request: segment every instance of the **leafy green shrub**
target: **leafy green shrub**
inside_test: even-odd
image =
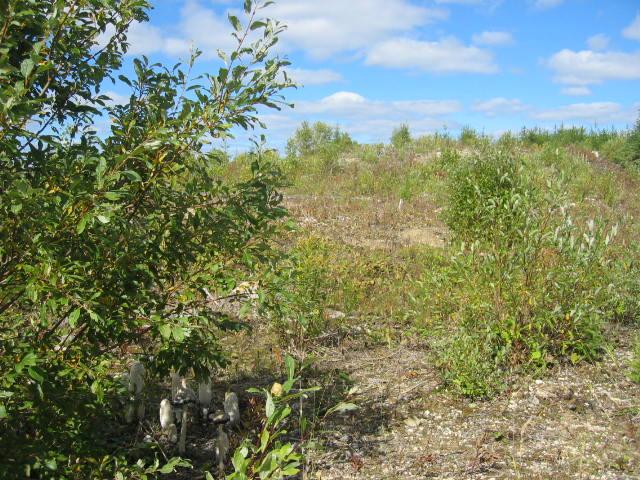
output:
[[[403,123],[398,127],[394,128],[391,137],[391,144],[397,149],[401,149],[411,144],[412,143],[412,139],[410,131],[408,124]]]
[[[583,127],[567,127],[561,126],[550,131],[539,127],[528,129],[524,127],[520,133],[520,138],[522,142],[528,145],[556,147],[561,147],[573,145],[577,145],[592,150],[599,150],[608,142],[624,135],[624,134],[612,129],[608,130],[604,129],[594,129],[588,130]]]
[[[300,158],[308,156],[317,155],[324,159],[337,158],[338,155],[348,150],[354,146],[354,142],[351,138],[348,133],[342,131],[338,126],[332,127],[323,122],[317,122],[310,124],[305,120],[287,142],[286,150],[288,158]]]
[[[0,53],[0,365],[0,477],[7,478],[135,478],[154,475],[155,447],[120,450],[117,439],[122,437],[113,371],[120,367],[122,352],[136,352],[153,374],[164,375],[170,368],[203,376],[225,361],[217,340],[225,328],[224,316],[209,307],[205,291],[223,296],[271,255],[271,238],[283,213],[278,192],[279,171],[256,156],[249,177],[237,183],[225,182],[218,174],[219,151],[209,145],[212,139],[228,138],[233,125],[249,129],[258,124],[257,109],[282,105],[281,90],[289,86],[281,72],[288,63],[268,53],[283,28],[275,22],[256,20],[246,26],[233,16],[229,18],[237,33],[237,47],[217,74],[191,79],[189,73],[198,52],[187,66],[169,68],[136,58],[133,77],[115,76],[127,49],[126,32],[132,22],[146,20],[147,0],[91,0],[38,2],[19,0],[3,3],[3,29]],[[105,80],[117,78],[130,92],[127,103],[112,106],[100,91]],[[247,0],[244,4],[248,19],[265,5]],[[251,30],[263,33],[249,46],[244,39]],[[109,131],[96,133],[105,115],[110,119]],[[103,46],[97,43],[106,30],[114,32]]]
[[[468,126],[466,126],[461,129],[459,140],[463,145],[473,146],[479,143],[482,137],[476,130]]]
[[[640,168],[640,118],[638,118],[634,128],[629,135],[627,139],[625,150],[625,158],[626,162],[632,165],[637,168]]]
[[[450,200],[445,215],[448,226],[460,239],[469,242],[477,240],[509,243],[521,234],[521,227],[526,221],[532,206],[536,203],[539,194],[536,188],[525,176],[522,167],[510,153],[492,148],[483,151],[482,155],[473,157],[470,162],[463,162],[459,167],[455,168],[452,176]]]
[[[616,163],[623,165],[627,162],[625,149],[626,145],[626,137],[622,135],[611,139],[604,143],[601,148],[601,153],[603,157]]]
[[[281,386],[278,382],[269,390],[250,389],[251,393],[259,394],[265,398],[265,414],[264,425],[257,441],[246,439],[235,451],[232,460],[234,472],[227,476],[227,480],[277,480],[298,475],[303,458],[300,452],[302,445],[289,442],[283,440],[288,433],[286,429],[291,420],[290,416],[293,412],[292,403],[298,402],[309,394],[318,390],[317,387],[302,389],[293,389],[294,385],[300,382],[300,378],[296,378],[295,361],[288,355],[285,360],[287,371],[287,379]]]
[[[584,228],[578,228],[569,214],[565,199],[552,184],[547,185],[547,194],[540,192],[533,179],[526,175],[523,163],[509,154],[492,150],[459,166],[452,177],[450,206],[447,215],[449,225],[461,247],[446,270],[427,281],[427,298],[431,299],[433,315],[446,323],[445,347],[437,350],[438,360],[446,379],[463,393],[475,396],[488,396],[499,388],[500,377],[514,368],[541,368],[550,362],[568,359],[574,362],[597,359],[603,346],[602,326],[604,321],[614,315],[609,300],[613,287],[610,283],[612,265],[606,252],[617,228],[609,229],[592,221]],[[445,300],[433,291],[450,291]]]

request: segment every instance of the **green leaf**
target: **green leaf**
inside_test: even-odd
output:
[[[185,333],[183,328],[179,326],[177,326],[172,329],[172,334],[174,338],[177,342],[181,342],[183,341],[185,337]]]
[[[272,396],[268,391],[267,394],[265,410],[266,418],[270,418],[273,414],[275,410],[275,405]]]
[[[241,446],[235,450],[233,458],[232,463],[234,467],[237,472],[243,472],[246,468],[247,463],[246,458],[248,454],[248,450],[245,446]]]
[[[33,368],[29,367],[27,371],[30,377],[34,380],[39,383],[43,383],[44,381],[44,377]]]
[[[297,465],[290,465],[286,467],[281,471],[281,472],[283,476],[292,476],[297,475],[300,471],[300,470]]]
[[[295,373],[295,361],[292,356],[291,357],[288,353],[285,358],[285,364],[287,369],[288,377],[289,380],[293,380]]]
[[[87,223],[91,217],[90,214],[85,214],[78,224],[76,228],[76,232],[79,234],[83,233],[86,227]]]
[[[33,70],[34,66],[34,61],[30,59],[26,59],[21,63],[20,70],[22,74],[25,79],[30,75]]]
[[[116,201],[120,199],[120,194],[116,192],[107,192],[103,195],[105,195],[105,198],[111,201]]]
[[[270,434],[268,430],[265,428],[262,432],[260,438],[260,446],[259,450],[260,452],[264,452],[265,451],[268,444],[270,438]]]
[[[244,10],[247,14],[251,12],[252,6],[252,0],[245,0],[244,3]]]
[[[0,403],[0,419],[7,418],[8,415],[7,412],[6,408],[4,404]]]
[[[344,402],[340,402],[329,410],[329,412],[334,413],[334,412],[341,413],[356,410],[360,407],[352,403]]]
[[[214,480],[213,476],[208,471],[206,472],[205,473],[205,480]]]
[[[174,465],[170,464],[172,463],[168,463],[164,465],[163,465],[158,471],[163,474],[167,474],[172,473],[175,469]]]
[[[13,204],[11,207],[11,212],[14,214],[18,214],[22,209],[22,204]]]
[[[130,180],[134,182],[140,182],[142,181],[142,177],[135,171],[131,170],[127,170],[122,172],[122,176],[123,175]]]
[[[159,327],[159,331],[161,335],[164,339],[168,339],[171,337],[172,331],[171,326],[167,324],[164,324]]]
[[[47,459],[46,461],[45,459],[45,464],[48,469],[53,471],[57,470],[57,463],[55,459]]]
[[[250,27],[250,30],[253,31],[257,29],[262,28],[267,26],[267,24],[263,21],[258,20],[253,22]]]
[[[27,367],[32,367],[37,365],[37,357],[34,352],[30,352],[22,358],[22,359],[15,367],[16,372],[21,373],[24,368]]]
[[[235,30],[238,32],[242,30],[242,25],[240,21],[236,16],[229,14],[228,17],[229,21]]]
[[[110,221],[111,220],[107,217],[103,215],[99,215],[96,217],[100,223],[104,224],[108,224]]]
[[[81,312],[81,308],[76,308],[76,309],[72,311],[68,318],[68,320],[69,324],[72,328],[76,326]]]

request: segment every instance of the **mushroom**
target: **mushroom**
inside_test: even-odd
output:
[[[237,394],[233,392],[226,392],[224,402],[223,404],[225,413],[229,416],[229,424],[233,426],[238,424],[240,418],[239,403]]]
[[[171,383],[171,400],[175,401],[176,399],[177,392],[180,386],[181,382],[181,378],[179,374],[177,373],[172,369],[170,373]]]
[[[178,441],[177,427],[174,422],[174,415],[171,403],[168,399],[163,399],[160,404],[160,422],[162,429],[167,435],[170,442],[175,443]]]
[[[135,394],[136,396],[140,395],[144,387],[145,383],[144,381],[145,369],[142,363],[136,361],[131,365],[129,375],[129,384],[128,386],[129,392]]]
[[[170,426],[174,424],[174,420],[173,411],[171,403],[168,399],[163,399],[160,404],[159,417],[160,415],[160,423],[163,430],[166,431]]]
[[[136,415],[135,406],[133,402],[127,402],[127,403],[124,408],[124,419],[127,424],[131,424],[134,420]]]
[[[186,449],[186,442],[189,408],[189,404],[195,403],[197,397],[194,391],[189,386],[186,379],[183,378],[176,394],[175,402],[182,405],[181,412],[181,416],[180,420],[181,424],[180,436],[178,444],[178,450],[180,455],[183,455]]]
[[[208,381],[199,383],[198,390],[198,402],[200,406],[203,418],[207,418],[213,395],[211,381],[207,380]]]
[[[138,421],[140,421],[144,420],[146,410],[146,406],[143,398],[136,398],[135,402],[136,404],[136,414]]]
[[[214,446],[217,462],[218,460],[218,469],[221,474],[225,471],[225,461],[229,451],[230,446],[228,436],[224,430],[223,424],[219,424],[218,427],[217,435],[214,442]]]

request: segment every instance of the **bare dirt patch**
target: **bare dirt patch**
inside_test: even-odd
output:
[[[625,479],[640,478],[640,387],[626,379],[626,366],[631,355],[628,345],[620,344],[615,352],[596,365],[559,366],[543,379],[519,378],[500,396],[490,401],[473,401],[453,396],[441,388],[437,373],[428,363],[428,353],[423,347],[406,345],[393,348],[331,350],[318,362],[324,369],[339,364],[349,375],[359,396],[360,410],[332,422],[322,437],[323,449],[312,455],[315,479],[416,479],[430,478],[453,479]]]
[[[437,248],[445,247],[448,236],[448,229],[438,217],[439,209],[422,196],[405,203],[393,198],[380,198],[363,196],[346,198],[327,196],[310,196],[296,195],[285,198],[286,206],[301,225],[349,245],[375,249],[395,249],[406,246],[426,245]]]

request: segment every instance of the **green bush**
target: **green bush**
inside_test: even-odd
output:
[[[401,149],[411,144],[412,143],[412,139],[410,131],[408,124],[402,124],[393,130],[391,137],[391,144],[397,149]]]
[[[458,168],[454,168],[452,175],[449,203],[445,213],[445,218],[450,229],[461,239],[468,242],[479,240],[487,242],[502,242],[507,246],[516,241],[516,237],[522,234],[521,228],[527,221],[531,208],[538,200],[539,194],[536,187],[525,176],[522,166],[511,153],[493,148],[483,150],[482,154],[474,156],[469,162],[462,162]]]
[[[638,118],[634,128],[629,135],[627,139],[625,150],[625,158],[626,162],[632,165],[637,168],[640,168],[640,118]]]
[[[459,140],[461,144],[468,146],[475,146],[483,139],[483,135],[479,134],[476,130],[468,126],[466,126],[461,129]]]
[[[305,120],[287,142],[286,151],[288,157],[297,159],[308,156],[317,155],[323,158],[337,158],[337,156],[353,147],[355,143],[351,138],[348,133],[344,132],[338,127],[332,127],[323,122],[317,122],[310,124]]]
[[[549,183],[546,193],[541,192],[518,158],[492,149],[458,167],[452,176],[450,204],[446,218],[460,248],[445,271],[427,278],[425,302],[431,303],[431,316],[446,331],[444,347],[437,349],[438,362],[446,379],[462,393],[474,396],[489,396],[499,388],[501,376],[513,370],[542,368],[549,363],[566,360],[574,362],[598,358],[604,343],[602,329],[604,321],[615,314],[610,303],[613,269],[608,253],[610,243],[617,231],[591,220],[583,229],[575,225],[559,187]],[[433,295],[437,291],[448,291],[448,296]]]
[[[114,372],[122,367],[122,351],[135,352],[152,374],[163,375],[171,368],[203,377],[225,361],[217,339],[226,327],[225,317],[208,306],[206,290],[224,296],[271,256],[271,236],[284,211],[279,204],[280,173],[258,157],[254,158],[250,177],[233,184],[219,177],[217,165],[223,158],[210,141],[230,137],[232,127],[252,128],[258,124],[257,109],[280,106],[282,89],[289,86],[281,72],[288,63],[269,53],[283,27],[268,19],[244,25],[235,16],[229,19],[239,34],[237,47],[217,74],[192,79],[189,74],[198,52],[188,65],[169,68],[136,58],[132,78],[116,74],[127,48],[126,33],[131,22],[147,20],[145,0],[79,0],[74,2],[17,0],[3,3],[3,28],[0,53],[0,355],[0,478],[144,478],[172,470],[178,462],[153,470],[157,447],[120,449],[124,428],[120,426]],[[99,90],[111,78],[130,92],[124,105],[113,105]],[[245,2],[247,18],[252,18],[264,3]],[[250,30],[259,30],[258,41],[248,46],[243,39]],[[96,132],[106,116],[110,119],[109,131]],[[106,31],[114,32],[103,46],[97,42]]]

